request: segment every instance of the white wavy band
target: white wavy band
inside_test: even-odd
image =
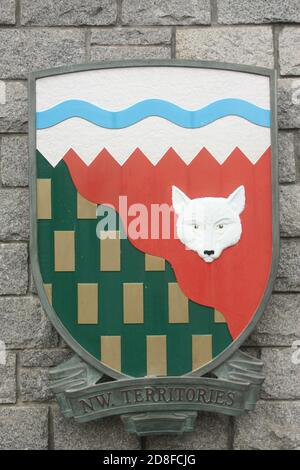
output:
[[[125,129],[114,130],[101,128],[79,118],[70,119],[50,128],[37,131],[37,148],[53,167],[59,162],[71,147],[88,166],[95,159],[102,149],[106,148],[121,166],[127,160],[135,149],[139,148],[153,164],[156,164],[170,147],[174,149],[186,164],[190,163],[204,146],[210,152],[219,163],[223,163],[237,146],[242,151],[252,163],[256,162],[270,145],[270,129],[258,126],[238,117],[229,116],[199,129],[187,129],[179,127],[161,118],[151,117]]]

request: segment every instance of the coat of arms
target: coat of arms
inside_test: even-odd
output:
[[[274,72],[266,69],[225,64],[163,61],[102,64],[80,66],[35,73],[31,78],[31,171],[32,265],[40,299],[54,325],[75,354],[73,358],[53,370],[51,384],[65,415],[83,421],[120,413],[128,430],[141,435],[158,432],[181,432],[192,429],[197,410],[201,409],[235,415],[254,408],[262,379],[262,362],[237,350],[260,318],[268,300],[276,271],[278,248],[276,121]]]

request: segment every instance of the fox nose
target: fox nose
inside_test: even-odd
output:
[[[214,255],[214,250],[205,250],[204,253],[204,255],[209,255],[207,256]]]

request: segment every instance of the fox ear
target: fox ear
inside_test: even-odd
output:
[[[234,210],[240,214],[242,213],[245,207],[245,190],[244,186],[240,186],[231,194],[230,195],[227,199]]]
[[[175,212],[178,216],[181,213],[185,205],[189,202],[190,202],[190,198],[179,189],[176,186],[172,186],[172,204]]]

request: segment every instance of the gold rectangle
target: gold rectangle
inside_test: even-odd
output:
[[[93,203],[82,197],[80,193],[77,193],[77,218],[80,219],[96,219],[97,215],[96,217],[97,204]]]
[[[46,295],[48,299],[50,305],[52,305],[52,284],[43,284]]]
[[[217,323],[226,323],[226,321],[222,313],[217,310],[214,310],[214,322]]]
[[[55,231],[54,234],[55,263],[55,272],[68,272],[75,271],[75,235],[74,231]]]
[[[212,335],[192,335],[192,368],[193,370],[197,369],[201,367],[212,360]]]
[[[37,181],[37,219],[51,219],[52,215],[51,204],[51,179],[44,179],[38,178]]]
[[[147,254],[145,254],[145,271],[165,271],[165,261],[164,259],[160,257],[154,256]]]
[[[143,287],[143,283],[123,283],[123,322],[126,324],[135,324],[144,322],[144,310]]]
[[[165,376],[167,373],[167,357],[166,336],[147,336],[147,376]]]
[[[78,284],[78,305],[77,318],[78,324],[98,324],[98,284]]]
[[[183,293],[177,283],[168,283],[168,295],[169,317],[169,323],[189,323],[189,310],[188,299]]]
[[[121,336],[101,336],[101,362],[113,369],[120,371],[121,369]]]
[[[102,233],[99,235],[101,236],[100,243],[100,271],[120,271],[121,267],[121,262],[120,257],[121,253],[120,246],[120,235],[119,231],[108,231],[104,232],[107,237],[102,239]]]

